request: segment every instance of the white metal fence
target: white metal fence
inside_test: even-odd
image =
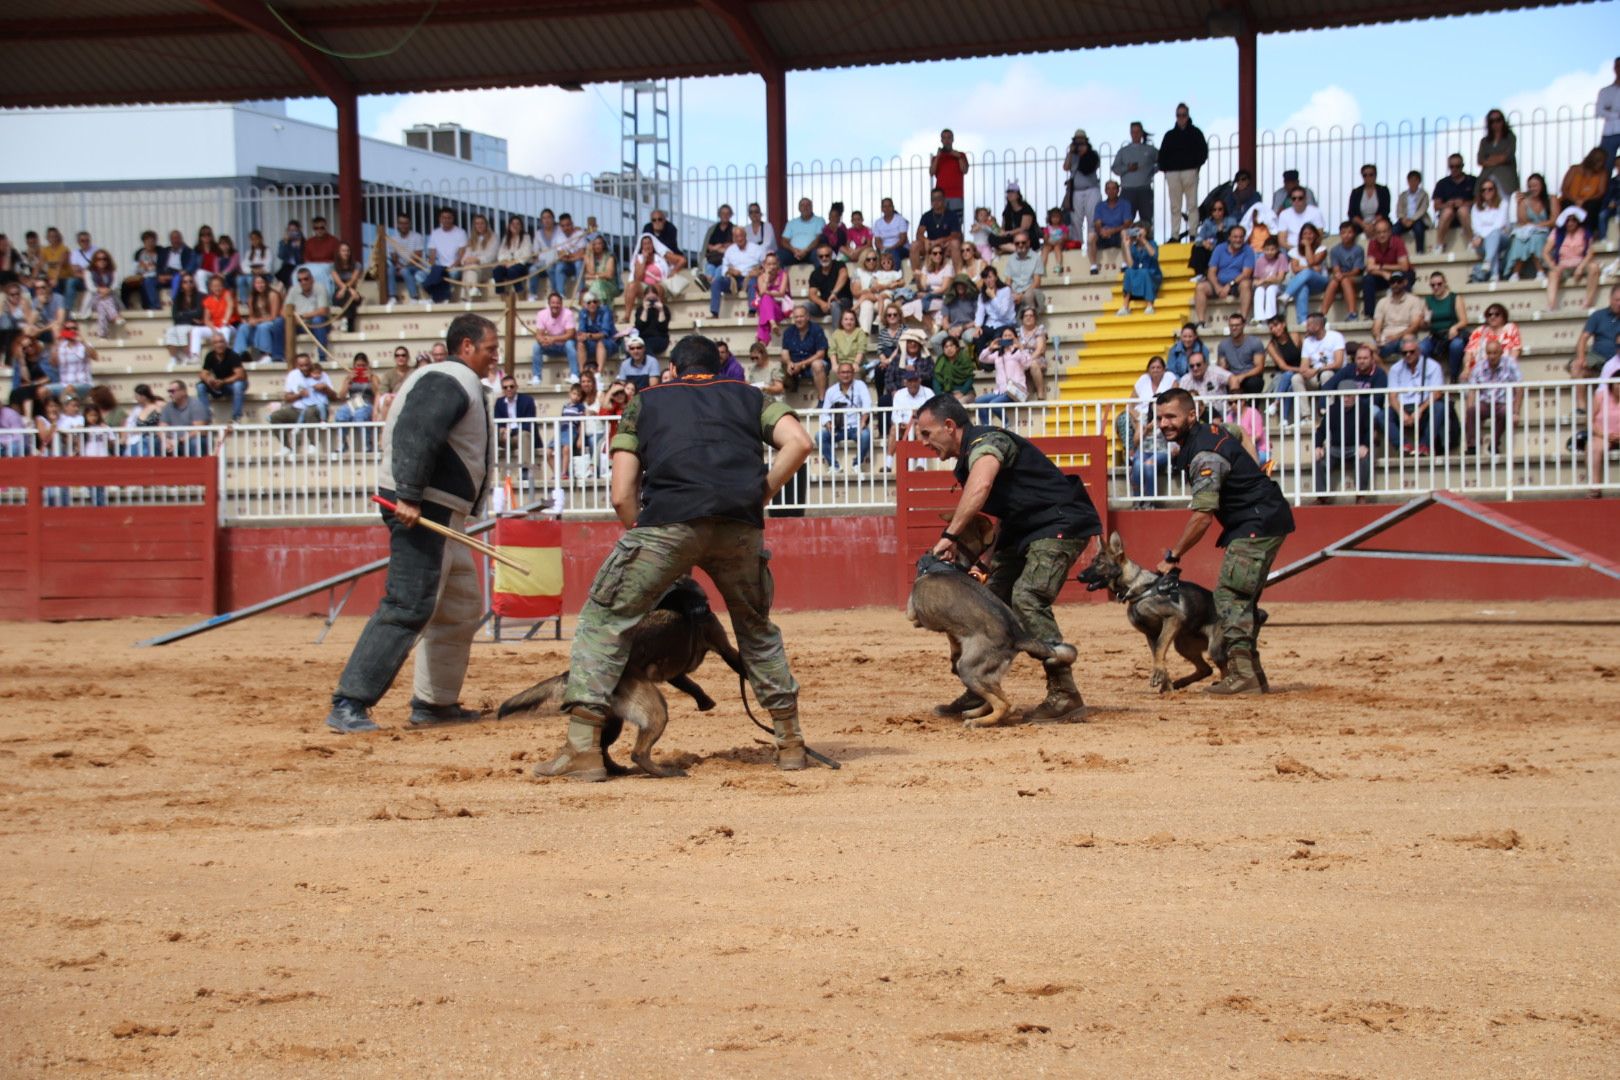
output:
[[[1620,428],[1592,430],[1597,394],[1620,393],[1620,386],[1592,381],[1437,387],[1418,396],[1433,399],[1420,422],[1401,424],[1389,391],[1288,392],[1205,400],[1206,413],[1247,430],[1284,492],[1296,504],[1320,498],[1394,498],[1439,489],[1499,498],[1620,489]],[[115,454],[216,454],[219,466],[221,518],[226,523],[301,520],[374,520],[381,424],[315,423],[63,434],[60,450],[79,453],[88,444]],[[610,516],[607,451],[611,419],[588,417],[498,422],[498,495],[503,499],[509,483],[514,504],[552,499],[567,517]],[[1182,506],[1187,490],[1151,425],[1144,430],[1142,402],[1121,402],[976,404],[977,422],[1004,425],[1026,435],[1103,435],[1110,446],[1109,500],[1113,505]],[[811,462],[774,502],[773,509],[824,512],[889,509],[895,505],[893,442],[898,435],[891,410],[876,409],[867,414],[807,412],[803,419],[818,445]],[[60,495],[58,505],[118,505],[196,500],[195,490],[77,488]],[[0,434],[0,453],[37,453],[32,434]],[[21,490],[6,487],[0,460],[0,501],[18,502]],[[932,459],[916,467],[948,467]]]
[[[333,185],[0,193],[0,229],[18,244],[26,231],[56,225],[69,240],[82,227],[121,261],[138,246],[141,230],[178,228],[190,240],[204,223],[232,236],[240,250],[250,229],[261,229],[272,251],[289,219],[308,222],[316,213],[337,220],[337,197]],[[1408,170],[1422,171],[1427,190],[1444,174],[1447,155],[1461,152],[1472,172],[1483,124],[1479,117],[1445,118],[1262,133],[1257,140],[1256,185],[1267,200],[1291,167],[1317,195],[1331,226],[1341,219],[1363,164],[1374,164],[1391,192],[1401,190]],[[555,178],[510,177],[453,184],[366,183],[364,239],[369,245],[379,224],[391,228],[398,213],[410,214],[420,230],[432,229],[439,207],[452,207],[465,222],[474,211],[491,215],[497,228],[508,215],[521,215],[532,223],[543,208],[572,212],[578,224],[595,215],[623,255],[623,220],[645,220],[647,208],[636,204],[640,188],[616,175],[568,174]],[[790,165],[787,184],[790,201],[807,195],[820,213],[835,200],[874,219],[885,196],[914,223],[929,204],[926,156],[800,162]],[[1063,197],[1065,145],[974,154],[965,181],[966,207],[984,206],[999,214],[1007,181],[1016,179],[1041,223]],[[1520,177],[1542,172],[1555,192],[1566,169],[1599,143],[1602,124],[1591,104],[1580,109],[1508,114],[1516,136]],[[732,206],[740,223],[750,202],[766,203],[766,176],[760,167],[731,165],[689,169],[671,184],[672,208],[686,250],[697,250],[721,203]],[[1200,177],[1199,197],[1236,172],[1239,149],[1235,133],[1207,133],[1211,156]],[[1168,229],[1165,184],[1154,186],[1160,236]],[[1118,143],[1101,138],[1097,144],[1105,179]],[[1087,118],[1077,117],[1057,126],[1065,132]]]

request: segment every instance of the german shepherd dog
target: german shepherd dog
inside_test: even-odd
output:
[[[1091,591],[1107,588],[1112,598],[1127,605],[1127,620],[1147,638],[1154,659],[1150,685],[1161,693],[1191,685],[1210,676],[1217,667],[1224,679],[1228,668],[1218,629],[1212,592],[1197,584],[1161,575],[1129,560],[1117,531],[1110,534],[1088,567],[1076,576]],[[1166,665],[1168,651],[1172,647],[1195,666],[1195,672],[1171,682]],[[1258,611],[1258,619],[1263,624],[1267,613]]]
[[[631,758],[647,775],[662,777],[682,775],[680,770],[656,765],[650,754],[668,721],[667,704],[657,684],[662,681],[691,696],[700,712],[712,710],[716,703],[688,676],[699,667],[711,649],[741,676],[744,664],[709,605],[706,590],[688,575],[677,580],[660,600],[658,606],[628,631],[629,658],[610,702],[610,714],[602,729],[600,744],[606,769],[612,775],[625,775],[631,770],[612,761],[607,752],[628,722],[638,730]],[[497,711],[500,718],[546,706],[560,706],[570,672],[564,671],[506,700]]]
[[[1054,648],[1029,637],[1012,609],[968,572],[992,539],[994,527],[989,518],[979,514],[958,543],[958,562],[953,564],[929,554],[918,560],[918,572],[907,603],[907,615],[914,626],[943,633],[949,638],[952,670],[968,690],[982,698],[986,706],[963,714],[965,728],[1002,725],[1012,708],[1000,684],[1016,654],[1023,653],[1042,661],[1053,660],[1072,664],[1078,654],[1067,644]]]

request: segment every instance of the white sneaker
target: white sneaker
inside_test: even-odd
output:
[[[343,456],[340,451],[331,451],[328,456],[329,461],[337,462],[341,460]]]
[[[1131,315],[1130,306],[1127,304],[1121,307],[1115,314],[1120,317],[1125,317]]]
[[[285,460],[292,460],[295,456],[294,452],[290,447],[283,445],[278,452],[278,453],[281,458]]]
[[[312,443],[305,446],[305,455],[311,457],[318,456],[319,452],[318,448]]]
[[[1144,314],[1151,315],[1155,313],[1155,306],[1152,304],[1148,304],[1144,310]]]

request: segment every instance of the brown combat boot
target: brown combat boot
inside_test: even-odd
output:
[[[1072,676],[1072,665],[1061,660],[1051,660],[1043,662],[1047,683],[1047,694],[1042,702],[1023,716],[1026,721],[1035,722],[1068,721],[1081,719],[1085,710],[1085,704]]]
[[[773,725],[777,746],[777,768],[782,771],[798,771],[807,768],[808,763],[797,709],[772,714]]]
[[[1235,648],[1227,655],[1228,673],[1225,678],[1205,689],[1206,693],[1219,696],[1227,696],[1243,694],[1259,694],[1265,692],[1261,678],[1257,671],[1254,653],[1246,648]]]
[[[606,720],[606,716],[587,706],[577,705],[569,710],[570,718],[567,740],[563,749],[550,761],[536,765],[531,774],[536,778],[549,778],[560,777],[583,782],[601,782],[607,780],[608,774],[599,744],[601,730]]]

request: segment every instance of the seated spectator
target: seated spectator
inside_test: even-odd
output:
[[[890,447],[900,440],[915,440],[915,417],[918,409],[935,396],[922,371],[916,367],[906,367],[901,372],[902,386],[893,393],[890,416],[891,424],[889,433]],[[885,457],[884,472],[891,472],[896,464],[892,451]],[[924,463],[920,460],[913,460],[913,468],[921,468]]]
[[[239,299],[245,302],[254,276],[263,276],[273,279],[273,269],[270,254],[261,232],[257,229],[249,230],[247,246],[242,250],[241,267],[238,283],[238,290]]]
[[[1326,219],[1307,189],[1296,185],[1286,196],[1286,203],[1281,209],[1273,212],[1280,249],[1287,250],[1297,246],[1306,226],[1314,226],[1319,236],[1326,231]]]
[[[1469,393],[1466,407],[1464,453],[1476,453],[1485,421],[1489,419],[1491,427],[1489,450],[1493,456],[1500,453],[1510,419],[1510,397],[1514,412],[1522,415],[1523,388],[1504,385],[1522,383],[1522,373],[1515,359],[1505,352],[1500,341],[1493,340],[1484,344],[1482,361],[1476,364],[1470,376],[1470,384],[1480,388]]]
[[[162,268],[165,251],[157,242],[157,236],[154,230],[145,230],[142,234],[142,245],[133,252],[128,273],[123,279],[121,285],[121,298],[125,310],[134,307],[136,296],[140,297],[140,304],[143,310],[154,311],[159,309],[159,289],[167,284]]]
[[[978,207],[974,210],[971,224],[967,226],[963,248],[965,253],[969,247],[985,262],[993,261],[997,254],[991,239],[995,236],[996,224],[988,207]]]
[[[915,299],[905,302],[901,314],[907,314],[923,323],[925,330],[933,332],[935,317],[942,309],[958,270],[947,260],[943,249],[935,248],[930,250],[924,265],[916,272],[914,280]]]
[[[620,348],[619,336],[614,325],[611,308],[600,303],[594,295],[587,294],[578,316],[575,336],[580,364],[587,367],[592,367],[600,373],[607,373],[610,358],[617,356]]]
[[[0,232],[0,287],[22,280],[26,275],[27,267],[24,255],[14,247],[6,234]]]
[[[650,354],[646,344],[638,334],[632,334],[624,340],[626,357],[619,367],[618,379],[632,386],[638,392],[660,383],[660,362],[658,358]]]
[[[1244,227],[1250,246],[1258,257],[1265,240],[1276,234],[1276,224],[1274,216],[1262,202],[1257,201],[1240,216],[1236,223]]]
[[[490,272],[498,296],[510,291],[522,294],[527,291],[525,280],[531,272],[530,264],[535,260],[533,243],[525,228],[524,218],[512,214],[507,219],[495,257],[496,264]]]
[[[770,400],[779,400],[786,389],[786,371],[781,363],[771,358],[769,347],[764,343],[756,341],[749,346],[750,364],[745,373],[744,379],[761,391]]]
[[[449,271],[449,276],[455,280],[462,290],[461,299],[468,300],[483,297],[483,283],[490,280],[493,264],[497,263],[501,239],[496,236],[486,215],[477,212],[472,218],[472,228],[456,266]]]
[[[1016,328],[1018,319],[1011,289],[1006,286],[993,266],[988,266],[981,272],[979,290],[972,330],[976,337],[973,343],[975,354],[982,352],[1006,328]]]
[[[840,364],[847,363],[854,365],[858,371],[863,367],[868,343],[868,332],[858,327],[855,312],[846,310],[841,313],[839,325],[829,339],[829,358],[835,367]]]
[[[1370,224],[1365,255],[1366,269],[1361,285],[1363,312],[1367,318],[1372,318],[1379,295],[1389,287],[1394,274],[1402,273],[1407,275],[1410,282],[1411,265],[1408,253],[1403,241],[1394,235],[1388,219],[1378,219]]]
[[[426,248],[426,269],[417,271],[417,281],[430,300],[439,303],[448,302],[451,292],[450,275],[461,266],[469,238],[465,230],[458,225],[453,211],[445,207],[438,214],[438,225],[428,237]]]
[[[863,467],[871,452],[871,396],[866,384],[856,379],[854,364],[842,363],[837,368],[837,382],[825,392],[820,405],[826,418],[819,436],[820,452],[829,472],[837,472],[839,468],[834,456],[836,444],[848,442],[856,443],[858,448],[856,463],[848,466],[848,471],[857,472]]]
[[[57,381],[54,362],[37,339],[24,338],[12,360],[12,384],[14,388],[26,388],[30,393],[32,400],[38,401],[50,396],[50,385]]]
[[[1034,384],[1035,396],[1041,399],[1046,398],[1046,377],[1049,361],[1048,354],[1048,337],[1045,325],[1041,323],[1035,309],[1027,306],[1019,310],[1018,336],[1020,348],[1030,355],[1033,363],[1028,372]]]
[[[202,343],[215,333],[223,333],[228,337],[233,334],[240,319],[235,292],[230,290],[223,274],[215,274],[209,278],[203,299],[204,323],[209,334],[193,342],[194,350],[200,352]]]
[[[643,228],[642,233],[653,237],[662,248],[660,253],[667,263],[670,275],[677,273],[687,266],[687,260],[681,249],[678,238],[678,230],[665,211],[658,209],[653,209],[648,222]]]
[[[331,266],[331,276],[333,284],[332,303],[337,309],[332,321],[342,320],[347,332],[354,333],[357,327],[358,310],[363,301],[361,289],[367,268],[355,258],[351,246],[346,242],[339,242],[337,254]]]
[[[27,456],[29,449],[28,428],[32,410],[32,392],[26,387],[12,388],[7,403],[0,407],[0,458]]]
[[[844,206],[843,202],[834,202],[829,206],[827,220],[820,234],[818,246],[824,245],[841,255],[850,244],[847,227],[843,223]]]
[[[1268,321],[1279,312],[1281,293],[1290,271],[1290,259],[1281,252],[1278,238],[1273,234],[1265,239],[1255,265],[1253,290],[1254,302],[1254,316],[1257,321]]]
[[[896,212],[892,198],[884,197],[881,202],[881,212],[872,225],[872,245],[881,253],[888,250],[894,254],[898,266],[908,261],[910,254],[910,225],[906,218]]]
[[[1480,140],[1476,162],[1481,167],[1480,180],[1493,179],[1503,200],[1508,201],[1520,188],[1516,156],[1516,138],[1500,109],[1492,109],[1486,114],[1485,133]]]
[[[846,230],[847,242],[839,253],[841,261],[853,260],[861,250],[873,246],[873,230],[865,224],[863,212],[856,210],[851,212],[851,220]],[[895,262],[897,266],[903,265],[904,257],[896,255]]]
[[[1464,299],[1450,289],[1446,276],[1439,271],[1433,271],[1429,277],[1430,294],[1423,298],[1427,310],[1425,322],[1428,332],[1422,343],[1423,355],[1428,358],[1442,358],[1453,382],[1458,380],[1461,372],[1467,339],[1467,312]]]
[[[1203,216],[1195,233],[1187,266],[1192,271],[1195,284],[1206,275],[1215,248],[1224,242],[1230,227],[1226,216],[1225,203],[1218,200],[1210,206],[1210,212]]]
[[[1125,249],[1125,264],[1122,287],[1123,304],[1116,314],[1123,317],[1131,315],[1131,302],[1136,299],[1145,302],[1144,314],[1154,315],[1156,298],[1164,280],[1158,257],[1158,249],[1151,238],[1151,225],[1138,225],[1127,230],[1128,243]]]
[[[243,357],[229,348],[226,336],[223,332],[215,332],[212,336],[209,350],[202,356],[202,370],[196,388],[196,398],[206,404],[211,400],[230,399],[232,404],[231,420],[238,423],[243,418],[248,380]]]
[[[386,287],[390,301],[399,296],[399,288],[402,281],[410,300],[419,299],[420,290],[418,270],[426,272],[427,268],[424,257],[425,237],[413,228],[410,214],[401,213],[396,216],[396,228],[387,231],[385,238]]]
[[[1465,243],[1472,242],[1472,209],[1475,196],[1476,178],[1464,171],[1464,157],[1460,154],[1451,154],[1448,159],[1448,174],[1438,181],[1433,191],[1432,205],[1437,215],[1436,224],[1437,251],[1445,248],[1449,230],[1455,225],[1460,225],[1464,232]]]
[[[1278,312],[1266,319],[1265,355],[1261,363],[1262,369],[1268,360],[1277,374],[1273,389],[1280,394],[1294,390],[1295,385],[1299,384],[1299,391],[1316,388],[1302,385],[1306,380],[1300,336],[1288,332],[1286,317]],[[1285,397],[1280,403],[1286,429],[1293,417],[1293,401]]]
[[[1408,234],[1413,236],[1417,253],[1424,254],[1426,229],[1433,224],[1429,212],[1429,195],[1423,188],[1423,178],[1420,172],[1413,170],[1407,173],[1407,188],[1396,197],[1394,212],[1393,230],[1396,235],[1403,237]]]
[[[284,354],[285,325],[282,316],[282,295],[270,285],[271,279],[263,274],[255,274],[250,286],[245,315],[238,324],[234,337],[234,351],[248,359],[269,359],[279,363]]]
[[[1346,365],[1346,340],[1339,331],[1327,329],[1326,318],[1319,311],[1308,316],[1305,325],[1305,332],[1300,339],[1301,371],[1300,378],[1308,382],[1313,376],[1320,386]],[[1279,387],[1286,390],[1292,387]]]
[[[91,261],[102,249],[93,243],[89,232],[81,231],[76,235],[77,245],[70,253],[67,263],[61,268],[58,287],[64,294],[64,302],[70,314],[77,315],[81,313],[80,301],[87,289],[86,272],[90,269]]]
[[[1237,298],[1240,316],[1246,321],[1251,307],[1254,270],[1256,259],[1255,252],[1246,242],[1246,233],[1242,226],[1233,225],[1229,228],[1226,243],[1216,248],[1212,254],[1206,276],[1195,286],[1194,321],[1201,327],[1205,325],[1207,318],[1207,306],[1211,298],[1223,300],[1230,298]]]
[[[1392,447],[1399,444],[1403,453],[1423,456],[1437,450],[1443,452],[1450,443],[1451,417],[1443,395],[1445,376],[1437,361],[1422,358],[1420,344],[1415,336],[1408,336],[1398,344],[1400,360],[1390,366],[1388,377],[1389,396],[1384,418],[1386,439]]]
[[[81,338],[78,320],[69,317],[65,323],[61,333],[50,349],[51,362],[47,368],[47,372],[55,370],[49,384],[49,394],[56,395],[70,391],[82,396],[88,394],[93,382],[91,363],[100,359],[97,351]]]
[[[709,230],[706,237],[703,255],[706,276],[711,280],[719,272],[725,253],[735,242],[734,233],[739,227],[733,221],[733,208],[728,204],[722,204],[718,210],[718,220]],[[747,234],[744,229],[745,239]]]
[[[643,296],[638,306],[633,327],[635,335],[640,338],[649,357],[655,360],[661,359],[669,347],[669,327],[671,315],[668,308],[657,294],[649,293]]]
[[[820,327],[810,321],[808,308],[802,304],[792,307],[791,322],[782,332],[782,350],[787,389],[791,392],[797,389],[801,377],[808,371],[813,379],[818,400],[826,393],[828,360],[830,346],[826,335]]]
[[[1043,231],[1042,273],[1068,273],[1064,252],[1081,250],[1084,241],[1071,237],[1071,230],[1063,210],[1059,207],[1053,207],[1048,210],[1047,221]]]
[[[1346,216],[1359,234],[1369,230],[1374,220],[1389,218],[1392,208],[1389,188],[1377,182],[1377,167],[1367,163],[1361,170],[1362,184],[1351,191]]]
[[[663,247],[658,239],[650,234],[643,233],[640,240],[640,247],[632,267],[628,285],[624,294],[624,318],[627,323],[632,321],[637,301],[644,292],[655,292],[664,303],[668,304],[667,281],[674,271],[669,249]],[[591,297],[587,295],[587,303]]]
[[[763,250],[749,243],[746,229],[736,226],[732,232],[732,240],[723,253],[719,262],[712,269],[710,277],[710,313],[712,318],[719,318],[721,297],[727,293],[741,295],[746,291],[750,308],[754,305],[757,286],[756,273]]]
[[[1495,180],[1482,176],[1477,186],[1477,194],[1472,213],[1473,239],[1469,246],[1480,256],[1480,263],[1470,275],[1470,280],[1476,282],[1501,281],[1501,258],[1505,253],[1503,243],[1508,235],[1509,219],[1509,204],[1504,200]]]
[[[159,424],[162,428],[185,431],[208,426],[212,420],[211,411],[206,403],[190,396],[184,383],[177,380],[170,383],[167,389],[168,400],[159,413]],[[162,456],[207,456],[210,450],[210,440],[205,432],[177,435],[163,435],[161,440]],[[137,427],[147,426],[137,422]]]
[[[1130,402],[1120,407],[1114,418],[1114,431],[1127,461],[1127,486],[1130,493],[1141,499],[1152,498],[1168,478],[1170,463],[1169,446],[1153,421],[1153,408],[1158,395],[1177,387],[1177,376],[1169,371],[1163,358],[1155,356],[1148,361],[1145,372],[1134,384]]]
[[[1313,191],[1299,182],[1299,173],[1297,169],[1286,169],[1282,174],[1282,185],[1274,191],[1271,201],[1271,208],[1274,214],[1280,216],[1294,205],[1292,195],[1297,190],[1304,192],[1306,206],[1320,210],[1317,199]],[[1319,227],[1325,231],[1325,218]],[[1290,237],[1297,237],[1297,232]]]
[[[71,452],[68,445],[71,420],[65,424],[62,403],[56,397],[48,397],[42,402],[33,418],[35,433],[35,453],[42,457],[53,457],[66,456]],[[65,487],[46,487],[43,493],[45,507],[55,507],[68,506],[71,491]]]
[[[1006,187],[1006,199],[1001,218],[1001,231],[992,237],[991,242],[1001,253],[1011,253],[1015,247],[1017,237],[1021,232],[1027,236],[1034,250],[1040,249],[1039,223],[1034,210],[1023,198],[1020,186],[1016,180],[1009,180]]]
[[[195,273],[199,290],[207,295],[209,291],[209,283],[217,275],[222,273],[225,265],[225,260],[210,225],[200,226],[194,250],[196,261]]]
[[[911,254],[914,266],[920,266],[925,263],[928,252],[936,245],[942,245],[945,252],[945,258],[954,265],[961,265],[963,231],[962,218],[959,212],[948,207],[944,191],[936,187],[930,193],[930,209],[921,216]]]
[[[268,415],[268,422],[273,425],[316,425],[325,421],[330,403],[340,397],[328,375],[314,364],[309,354],[301,353],[295,357],[295,366],[286,373],[282,404]],[[315,432],[305,429],[305,453],[311,457],[318,453]],[[281,455],[286,459],[295,456],[291,434],[283,434]],[[300,269],[300,277],[308,272]]]
[[[312,217],[309,234],[303,244],[303,266],[309,268],[316,282],[330,293],[334,287],[331,278],[331,264],[335,261],[338,251],[338,239],[328,229],[326,220],[322,217]],[[203,237],[199,235],[199,271],[209,270],[204,257],[206,253],[201,249]],[[206,284],[200,281],[198,286],[206,288]]]
[[[1262,199],[1255,187],[1252,175],[1248,169],[1241,169],[1236,172],[1232,181],[1218,185],[1205,197],[1199,208],[1200,218],[1210,217],[1216,204],[1220,204],[1229,223],[1234,223],[1241,219],[1250,207]]]
[[[977,404],[982,405],[1028,401],[1029,390],[1027,373],[1034,360],[1019,346],[1015,326],[1002,327],[977,358],[978,367],[991,371],[995,378],[994,392],[977,399]],[[995,410],[994,415],[1001,417],[1003,410]]]
[[[875,342],[878,366],[886,365],[896,357],[900,351],[902,335],[907,329],[904,325],[901,305],[892,303],[884,308],[883,316],[879,321]],[[885,391],[881,384],[878,388],[881,398]]]
[[[124,453],[129,456],[159,456],[163,448],[156,430],[161,424],[165,402],[155,395],[147,383],[136,384],[133,390],[135,401],[134,406],[125,417],[123,427],[127,433]]]
[[[294,323],[298,330],[312,335],[319,344],[322,355],[330,356],[329,343],[331,328],[331,302],[327,293],[315,280],[312,274],[306,269],[301,267],[296,274],[295,285],[290,291],[285,301],[284,310],[290,308],[297,316]]]
[[[946,337],[962,341],[965,335],[977,336],[973,329],[978,310],[978,295],[973,280],[963,273],[958,273],[952,282],[936,323],[936,330],[928,342],[928,351],[932,354],[941,354]]]
[[[393,353],[394,365],[392,369],[373,372],[372,379],[376,396],[375,405],[375,420],[385,421],[400,387],[413,370],[411,353],[406,346],[397,346]]]
[[[1224,420],[1226,401],[1233,389],[1233,375],[1217,365],[1210,364],[1204,354],[1198,353],[1189,358],[1189,373],[1178,380],[1178,386],[1193,395],[1200,403],[1200,414],[1213,420]]]
[[[780,246],[777,252],[779,264],[783,267],[810,262],[812,253],[819,242],[826,223],[822,218],[814,214],[812,201],[808,198],[800,198],[798,205],[798,215],[787,222],[781,232]]]
[[[756,310],[756,338],[768,344],[778,328],[788,320],[792,307],[788,275],[775,253],[767,251],[763,256],[757,273]]]
[[[234,295],[240,296],[239,282],[242,276],[242,259],[230,235],[220,235],[218,242],[218,253],[215,273],[224,279],[228,290]]]
[[[1363,343],[1357,346],[1353,363],[1338,370],[1323,386],[1324,391],[1346,391],[1338,395],[1324,397],[1321,402],[1322,418],[1316,429],[1314,450],[1314,487],[1319,505],[1329,502],[1337,474],[1353,464],[1358,504],[1369,501],[1367,493],[1372,488],[1372,455],[1384,413],[1380,391],[1388,389],[1389,381],[1371,345]],[[1371,391],[1363,394],[1348,393],[1354,390]]]
[[[899,345],[892,357],[882,365],[876,383],[879,391],[878,404],[883,409],[895,404],[895,396],[903,390],[908,376],[916,374],[922,387],[932,387],[935,366],[933,358],[926,353],[926,337],[918,328],[908,328],[902,333]]]
[[[1296,322],[1302,325],[1306,322],[1310,298],[1315,294],[1325,291],[1330,279],[1324,269],[1328,258],[1328,251],[1322,244],[1322,234],[1315,224],[1307,223],[1301,227],[1298,240],[1289,253],[1289,275],[1282,286],[1283,306],[1293,303]]]
[[[1217,344],[1217,365],[1233,378],[1231,389],[1235,393],[1251,395],[1261,393],[1264,388],[1264,367],[1267,350],[1267,343],[1247,333],[1247,319],[1240,313],[1228,315],[1228,336]]]
[[[179,285],[174,293],[171,308],[171,326],[165,331],[164,340],[171,357],[170,369],[178,365],[182,354],[194,360],[203,341],[213,333],[207,325],[202,294],[198,291],[194,276],[188,273],[181,276]]]
[[[98,249],[91,257],[89,265],[83,272],[83,286],[88,299],[87,311],[97,320],[97,336],[106,340],[115,326],[122,326],[123,322],[117,289],[120,283],[115,266],[109,253],[104,249]]]
[[[1389,293],[1378,302],[1374,312],[1372,331],[1374,342],[1381,357],[1393,357],[1408,337],[1416,339],[1428,319],[1428,309],[1425,303],[1408,290],[1409,277],[1404,271],[1396,271],[1390,275]]]
[[[60,231],[53,226],[46,229],[46,241],[40,252],[40,256],[36,264],[38,273],[45,277],[54,291],[61,291],[65,270],[70,264],[70,250],[64,242]]]
[[[493,413],[498,441],[499,459],[509,462],[528,462],[533,456],[534,440],[538,427],[536,406],[532,397],[518,392],[517,381],[513,375],[502,375],[500,383],[500,393],[494,402]]]
[[[1198,325],[1188,322],[1181,327],[1166,356],[1166,366],[1168,371],[1179,379],[1189,373],[1191,357],[1195,355],[1203,355],[1207,364],[1209,351],[1198,335]]]
[[[558,258],[558,266],[576,266],[580,285],[580,296],[595,295],[605,308],[609,308],[620,294],[619,274],[615,258],[608,250],[605,237],[598,235],[586,244],[577,263],[570,263],[567,252],[569,240],[564,237]]]
[[[1104,199],[1097,207],[1093,217],[1090,245],[1092,258],[1090,272],[1094,275],[1099,272],[1102,253],[1106,251],[1121,251],[1123,247],[1123,233],[1135,218],[1136,213],[1129,201],[1120,196],[1120,186],[1116,181],[1110,180],[1104,186]]]
[[[357,351],[340,394],[334,399],[343,401],[332,414],[334,422],[340,424],[352,424],[369,423],[373,418],[376,400],[376,384],[367,355]],[[347,432],[343,432],[340,450],[347,451],[348,444]],[[372,442],[369,431],[363,443],[367,450],[371,449]],[[337,458],[340,452],[334,449],[333,458]]]
[[[1620,351],[1620,283],[1610,289],[1608,306],[1591,312],[1577,340],[1570,370],[1573,377],[1582,379],[1600,377],[1607,380],[1620,374],[1620,365],[1613,360]],[[1519,353],[1514,344],[1510,342],[1503,346],[1517,357]]]
[[[1562,281],[1567,273],[1573,285],[1585,280],[1584,306],[1589,309],[1593,306],[1601,277],[1593,246],[1592,234],[1584,227],[1586,213],[1578,206],[1568,206],[1559,214],[1556,231],[1549,236],[1544,248],[1544,260],[1551,268],[1547,278],[1547,312],[1556,312],[1559,307],[1559,293]]]
[[[536,340],[531,356],[531,383],[538,384],[543,381],[543,357],[566,357],[570,381],[577,382],[580,376],[580,365],[576,342],[578,325],[574,312],[564,307],[563,298],[557,291],[549,294],[546,307],[539,311],[531,328]]]
[[[1352,222],[1341,223],[1339,232],[1340,242],[1329,250],[1327,258],[1328,284],[1323,296],[1321,310],[1325,316],[1330,316],[1336,295],[1342,295],[1346,309],[1346,323],[1354,322],[1358,315],[1362,278],[1367,262],[1366,252],[1358,242],[1356,228]]]
[[[1514,221],[1504,262],[1508,280],[1519,280],[1526,268],[1535,270],[1537,281],[1545,281],[1548,264],[1543,259],[1543,250],[1550,235],[1554,220],[1556,203],[1547,191],[1544,177],[1539,172],[1527,178],[1525,189],[1514,202]]]
[[[1602,385],[1592,396],[1590,412],[1590,426],[1586,448],[1587,480],[1589,485],[1588,498],[1602,498],[1601,485],[1612,483],[1613,477],[1608,461],[1609,453],[1620,444],[1620,380],[1610,380]]]
[[[1484,322],[1471,333],[1464,350],[1464,365],[1462,374],[1465,379],[1471,376],[1473,367],[1482,359],[1484,344],[1493,340],[1501,342],[1505,352],[1517,359],[1523,350],[1522,337],[1516,323],[1509,320],[1506,308],[1499,303],[1493,303],[1485,308]]]
[[[932,387],[936,395],[949,393],[965,404],[973,402],[975,397],[974,380],[976,369],[974,354],[970,347],[959,336],[946,336],[942,342],[939,356],[935,362]]]
[[[1045,296],[1041,290],[1042,278],[1042,261],[1032,248],[1032,235],[1021,230],[1013,238],[1013,253],[1006,260],[1007,283],[1012,293],[1015,308],[1031,306],[1042,312],[1047,308]]]
[[[750,245],[759,247],[765,253],[777,251],[779,245],[776,231],[773,225],[764,219],[760,206],[756,201],[747,207],[747,220],[744,226],[748,234]]]

